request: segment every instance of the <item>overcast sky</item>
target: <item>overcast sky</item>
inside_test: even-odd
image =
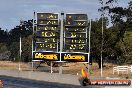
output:
[[[98,8],[101,7],[101,6],[98,0],[0,0],[0,27],[3,29],[11,29],[15,27],[15,26],[19,24],[20,19],[24,20],[28,20],[33,18],[33,11],[35,10],[37,12],[54,12],[61,13],[59,12],[64,11],[66,13],[84,13],[88,14],[89,18],[92,19],[100,18],[100,13],[98,12]],[[121,6],[126,7],[129,0],[119,0],[119,1],[118,5]]]

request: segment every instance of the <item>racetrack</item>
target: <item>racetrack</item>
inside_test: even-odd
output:
[[[38,81],[26,79],[18,78],[11,77],[1,76],[0,79],[4,81],[4,88],[79,88],[82,86],[71,85],[66,84],[68,85],[65,84],[55,83],[50,82]]]
[[[0,80],[3,80],[4,82],[4,88],[103,88],[101,87],[94,87],[96,86],[92,87],[86,86],[87,87],[74,85],[67,84],[55,83],[51,82],[39,81],[32,80],[20,78],[10,77],[4,76],[0,76]]]

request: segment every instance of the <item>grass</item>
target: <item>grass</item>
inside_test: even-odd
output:
[[[4,69],[17,70],[19,69],[19,63],[18,62],[6,61],[0,61],[0,69]],[[29,68],[28,64],[24,63],[20,63],[20,65],[23,70],[27,70]]]

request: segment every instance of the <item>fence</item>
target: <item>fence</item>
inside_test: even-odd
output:
[[[132,65],[130,66],[119,66],[113,67],[113,75],[116,71],[119,75],[120,72],[126,72],[128,74],[130,72],[132,72]]]

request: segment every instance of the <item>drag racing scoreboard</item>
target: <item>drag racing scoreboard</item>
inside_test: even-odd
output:
[[[60,32],[61,27],[59,27],[63,24],[60,24],[59,14],[57,13],[49,13],[37,12],[36,14],[35,12],[35,17],[36,23],[34,23],[33,43],[33,51],[32,49],[33,56],[33,60],[37,60],[52,61],[57,61],[62,62],[66,61],[71,62],[88,62],[89,54],[88,52],[87,54],[88,48],[87,32],[88,26],[88,21],[87,14],[66,14],[64,19],[63,26],[64,24],[63,32],[63,36],[60,35]],[[63,38],[63,50],[61,53],[60,50],[60,36]]]

